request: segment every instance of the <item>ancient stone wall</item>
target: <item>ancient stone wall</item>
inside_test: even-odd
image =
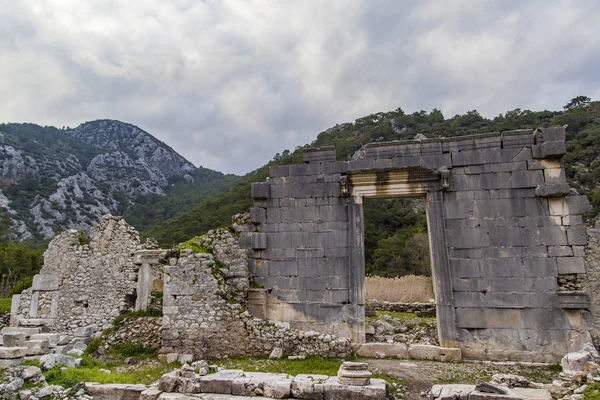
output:
[[[62,233],[51,241],[44,255],[44,265],[39,274],[34,277],[33,286],[13,298],[12,325],[46,325],[49,330],[69,335],[73,335],[76,328],[90,325],[95,332],[107,329],[115,317],[126,311],[133,309],[136,301],[137,272],[138,267],[134,262],[135,251],[140,249],[139,234],[120,217],[106,216],[96,227],[91,230],[89,244],[79,244],[79,232],[72,230]]]
[[[596,337],[600,339],[600,220],[597,220],[595,228],[587,228],[588,241],[589,243],[585,250],[585,256],[586,278],[581,280],[582,284],[580,288],[590,295],[591,310],[594,329]]]
[[[288,322],[291,326],[348,336],[359,342],[364,340],[364,234],[362,201],[364,197],[422,197],[426,199],[440,344],[445,347],[460,347],[464,358],[479,359],[557,362],[566,352],[578,350],[590,339],[586,319],[590,301],[578,290],[584,269],[585,228],[581,216],[589,207],[586,197],[569,190],[561,160],[566,151],[564,128],[558,127],[443,139],[369,144],[360,150],[352,162],[336,162],[333,147],[304,150],[304,164],[271,167],[267,182],[253,184],[252,195],[255,201],[250,214],[258,232],[249,233],[248,240],[252,258],[250,265],[253,278],[269,292],[265,318]]]
[[[117,345],[123,343],[141,343],[146,347],[152,348],[159,350],[162,346],[162,318],[158,317],[137,317],[133,318],[125,318],[115,330],[102,337],[102,344],[99,349],[99,353],[103,354],[109,351]]]
[[[350,340],[313,332],[301,332],[289,328],[289,324],[279,324],[254,318],[246,311],[244,305],[248,289],[247,257],[244,250],[239,247],[235,238],[224,230],[210,232],[199,241],[199,247],[208,248],[220,258],[206,253],[194,253],[190,250],[183,250],[179,256],[170,259],[170,265],[164,266],[163,323],[163,339],[162,354],[190,354],[195,359],[207,358],[216,359],[233,355],[268,355],[274,347],[281,347],[286,354],[299,355],[345,356],[351,352]]]

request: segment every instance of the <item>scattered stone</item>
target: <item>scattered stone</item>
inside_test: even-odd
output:
[[[594,362],[593,356],[590,352],[583,350],[582,351],[569,353],[562,358],[561,363],[564,372],[570,373],[573,372],[580,372],[584,371],[585,364],[589,362]]]
[[[25,381],[31,380],[35,381],[39,380],[40,377],[44,377],[42,375],[42,370],[39,368],[35,366],[28,366],[23,369],[21,376]]]
[[[69,355],[76,357],[79,357],[83,355],[84,351],[80,349],[72,349],[68,351],[67,350],[66,354]]]
[[[111,371],[107,369],[100,368],[99,371],[107,374],[111,374]]]
[[[305,360],[306,358],[306,356],[304,355],[297,355],[293,356],[288,356],[288,359],[291,360]]]
[[[39,361],[41,366],[43,370],[47,370],[52,368],[57,365],[64,365],[70,368],[77,367],[80,365],[81,359],[77,359],[71,356],[59,354],[48,354],[41,357]]]
[[[137,364],[138,361],[137,358],[133,357],[128,357],[124,360],[125,364],[132,365]]]
[[[269,356],[269,359],[274,360],[278,360],[282,358],[283,356],[283,349],[279,347],[274,347],[272,351]]]

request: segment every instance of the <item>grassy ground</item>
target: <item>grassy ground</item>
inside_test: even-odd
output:
[[[371,323],[385,316],[392,318],[399,319],[404,321],[413,320],[420,325],[424,324],[431,325],[431,324],[436,325],[436,317],[418,317],[413,313],[404,312],[382,311],[377,311],[375,316],[366,318],[367,322]]]
[[[0,313],[10,312],[11,306],[12,297],[8,297],[6,298],[0,298]]]

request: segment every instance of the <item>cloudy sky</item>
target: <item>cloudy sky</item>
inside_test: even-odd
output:
[[[390,0],[205,0],[0,0],[0,122],[23,122],[72,127],[89,120],[108,118],[132,123],[160,138],[195,164],[231,173],[245,173],[264,164],[278,152],[311,142],[318,133],[338,123],[349,122],[373,112],[393,110],[401,106],[407,112],[440,108],[447,117],[474,109],[489,117],[517,108],[557,110],[578,94],[600,100],[600,1],[466,0],[412,1]]]

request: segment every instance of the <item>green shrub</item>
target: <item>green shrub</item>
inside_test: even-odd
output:
[[[7,295],[12,296],[16,294],[20,294],[23,290],[30,288],[32,284],[33,277],[29,276],[30,277],[25,277],[16,282],[14,286],[11,289]]]
[[[157,355],[157,349],[150,347],[146,346],[140,342],[124,342],[114,345],[113,352],[123,357],[144,356],[153,357]]]

